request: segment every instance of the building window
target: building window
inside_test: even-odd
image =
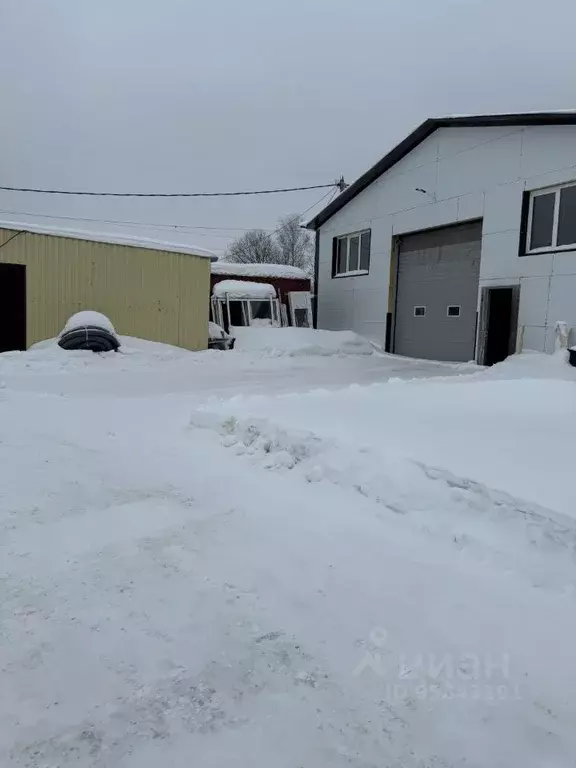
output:
[[[333,277],[360,275],[368,274],[370,265],[371,230],[365,230],[334,238],[333,269]]]
[[[530,194],[527,229],[528,239],[526,253],[534,253],[550,250],[576,249],[576,184],[571,184],[535,191]]]
[[[414,306],[414,317],[424,317],[426,314],[426,306]]]
[[[250,310],[251,320],[265,320],[272,321],[272,308],[270,300],[252,300],[250,303]]]
[[[447,310],[447,316],[450,317],[459,317],[460,315],[461,307],[458,305],[448,305]]]

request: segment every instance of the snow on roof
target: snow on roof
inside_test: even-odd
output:
[[[142,237],[115,233],[104,233],[87,230],[74,230],[10,221],[0,222],[0,229],[7,229],[39,234],[112,244],[144,248],[154,250],[166,251],[208,258],[215,261],[217,257],[213,252],[197,246],[178,243],[174,243]]]
[[[266,277],[307,279],[307,275],[302,269],[293,266],[277,264],[253,264],[231,263],[223,261],[212,262],[211,268],[212,274],[220,274],[240,276]]]
[[[276,291],[272,285],[265,283],[257,283],[248,281],[226,280],[222,280],[215,285],[213,291],[213,296],[218,298],[245,299],[263,299],[276,298]]]

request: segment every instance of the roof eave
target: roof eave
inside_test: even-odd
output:
[[[509,113],[486,115],[467,115],[437,118],[431,118],[425,121],[347,188],[305,225],[309,230],[317,230],[350,201],[410,152],[436,130],[443,127],[495,127],[503,125],[516,126],[545,125],[576,125],[576,111],[556,112]]]

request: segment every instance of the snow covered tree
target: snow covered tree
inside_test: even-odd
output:
[[[280,263],[281,253],[279,246],[271,236],[264,231],[255,229],[245,233],[235,240],[229,247],[226,254],[226,261],[232,262],[249,264],[260,263]]]

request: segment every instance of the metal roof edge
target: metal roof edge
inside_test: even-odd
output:
[[[576,110],[564,111],[511,113],[476,115],[459,115],[427,119],[348,187],[343,192],[306,224],[307,229],[316,230],[349,202],[427,138],[436,130],[443,127],[495,127],[503,125],[518,126],[543,125],[576,125]]]
[[[158,240],[128,235],[94,232],[86,230],[61,229],[49,226],[31,225],[26,223],[13,221],[0,221],[0,229],[43,235],[89,241],[113,245],[117,245],[170,252],[207,258],[211,261],[216,261],[218,257],[213,252],[200,247],[177,243],[165,242]]]

